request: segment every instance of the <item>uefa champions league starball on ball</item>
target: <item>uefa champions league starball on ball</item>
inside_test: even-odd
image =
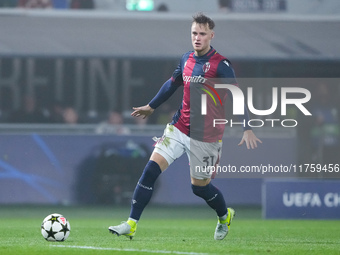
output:
[[[57,241],[59,242],[64,241],[68,238],[71,229],[70,224],[66,218],[62,215],[57,213],[53,213],[53,214],[48,215],[43,221],[41,225],[41,233],[44,238],[48,241]]]

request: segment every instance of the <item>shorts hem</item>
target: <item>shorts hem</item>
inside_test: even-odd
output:
[[[155,152],[159,154],[164,157],[167,162],[169,166],[174,162],[174,159],[168,154],[163,150],[161,148],[157,147],[155,147],[154,149],[154,153]]]

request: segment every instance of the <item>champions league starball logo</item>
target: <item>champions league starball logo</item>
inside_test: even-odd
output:
[[[280,100],[281,116],[287,116],[287,105],[293,105],[298,109],[306,116],[311,116],[311,114],[304,105],[311,99],[311,95],[310,91],[304,88],[294,87],[283,87],[279,90],[281,95]],[[235,85],[227,84],[216,84],[212,86],[208,86],[213,93],[210,92],[206,89],[201,89],[207,93],[201,95],[201,115],[207,115],[207,94],[213,99],[216,107],[216,101],[213,94],[215,94],[220,102],[220,98],[215,89],[227,89],[231,92],[233,99],[233,115],[237,115],[241,116],[245,114],[245,97],[241,89]],[[296,127],[298,124],[297,120],[293,119],[279,119],[269,118],[267,119],[249,119],[246,124],[246,120],[236,122],[232,120],[222,119],[213,119],[213,127],[220,125],[230,125],[230,127],[240,125],[244,127],[247,125],[251,127],[262,127],[266,125],[273,127],[279,125],[283,127]],[[277,86],[272,88],[272,104],[269,109],[259,110],[254,107],[253,98],[253,87],[247,87],[247,105],[250,112],[257,116],[268,116],[274,113],[277,109],[279,104],[278,90]],[[298,98],[290,98],[289,95],[294,93],[301,96]]]

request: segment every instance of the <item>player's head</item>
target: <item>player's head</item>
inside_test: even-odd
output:
[[[205,54],[209,51],[210,47],[210,42],[211,40],[214,36],[214,32],[213,30],[215,26],[215,24],[213,20],[201,13],[197,13],[193,18],[191,30],[191,38],[193,47],[196,55],[200,56]]]

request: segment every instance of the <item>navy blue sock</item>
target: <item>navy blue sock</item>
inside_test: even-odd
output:
[[[133,196],[131,204],[131,208],[130,217],[131,218],[137,221],[139,220],[144,209],[150,200],[151,199],[154,187],[154,184],[156,180],[161,173],[161,170],[159,166],[156,162],[150,160],[145,167],[141,177],[140,178],[136,186]]]
[[[204,186],[198,186],[192,185],[192,189],[194,194],[204,199],[209,206],[216,211],[216,212],[219,218],[223,216],[227,213],[227,209],[225,201],[223,195],[215,186],[210,183],[208,185]]]

